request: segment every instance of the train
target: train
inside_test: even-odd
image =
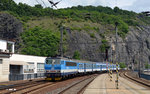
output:
[[[48,57],[45,59],[45,63],[44,65],[46,76],[45,80],[53,81],[60,80],[68,78],[73,77],[80,75],[91,74],[97,72],[107,72],[108,70],[108,68],[112,70],[116,70],[116,66],[115,64],[111,64],[111,65],[106,63],[100,62],[85,61],[79,60],[75,60],[66,58],[56,57]]]

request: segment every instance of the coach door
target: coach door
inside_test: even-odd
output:
[[[102,71],[102,65],[100,65],[100,71]]]
[[[86,73],[86,64],[84,62],[84,73]]]

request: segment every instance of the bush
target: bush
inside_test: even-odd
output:
[[[107,48],[108,49],[111,47],[108,45],[108,41],[104,39],[102,41],[102,45],[100,47],[101,52],[105,52]]]
[[[146,63],[145,65],[145,69],[150,69],[150,64]]]
[[[90,37],[92,38],[96,38],[94,33],[90,33]]]
[[[126,67],[125,63],[121,62],[119,64],[120,68],[126,68]]]
[[[75,51],[73,57],[73,59],[77,59],[80,60],[80,53],[77,51]]]

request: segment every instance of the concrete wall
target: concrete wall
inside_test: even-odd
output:
[[[37,73],[37,63],[43,63],[44,64],[46,57],[35,56],[27,55],[13,54],[10,58],[10,62],[15,61],[20,61],[20,64],[21,62],[25,64],[22,64],[23,65],[23,69],[24,71],[25,66],[29,63],[32,63],[33,61],[34,65],[34,73]],[[17,65],[17,64],[16,63],[16,65]],[[23,73],[24,73],[25,72],[23,72]]]
[[[6,50],[7,47],[5,46],[7,46],[7,42],[3,40],[0,40],[0,49],[5,50]]]
[[[14,53],[14,46],[15,42],[3,40],[0,39],[0,49],[4,50],[2,51],[9,50],[8,48],[7,50],[7,47],[8,45],[6,44],[12,44],[12,47],[10,49],[11,49],[11,53]]]
[[[24,73],[24,69],[23,69],[26,64],[28,64],[28,62],[34,62],[34,73],[37,73],[37,63],[40,63],[44,64],[46,57],[33,56],[27,55],[14,54],[9,58],[10,57],[7,57],[3,58],[5,57],[0,57],[1,60],[2,58],[2,63],[0,63],[0,82],[9,81],[10,67],[10,65],[20,65],[21,66],[20,73],[21,74],[32,74],[30,73]],[[14,64],[9,63],[11,62],[14,62]],[[21,63],[23,64],[18,64]],[[12,70],[11,72],[13,72]]]
[[[0,82],[8,81],[9,79],[9,58],[1,58],[0,59],[2,59],[2,64],[0,64]]]

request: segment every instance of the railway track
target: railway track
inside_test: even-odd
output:
[[[71,94],[78,94],[82,93],[86,86],[94,80],[97,76],[98,75],[94,75],[94,76],[89,77],[75,83],[69,86],[60,92],[58,93],[61,94],[70,94],[70,92],[73,92]]]
[[[140,78],[133,77],[127,73],[130,73],[128,72],[123,72],[119,74],[120,76],[128,79],[131,81],[132,81],[138,84],[148,88],[150,89],[150,81]]]
[[[43,93],[43,94],[47,93],[56,92],[58,93],[51,93],[54,94],[69,94],[71,93],[69,92],[74,92],[71,94],[77,94],[81,93],[84,89],[90,82],[94,80],[98,74],[92,74],[94,75],[89,75],[78,77],[75,78],[62,81],[54,82],[39,81],[37,82],[30,82],[30,84],[28,83],[23,83],[10,87],[15,89],[16,90],[11,90],[7,89],[6,91],[6,89],[0,90],[0,94],[39,94]],[[67,93],[68,91],[69,93]]]
[[[98,74],[94,74],[92,75],[88,75],[74,78],[61,81],[57,82],[54,82],[56,83],[51,85],[40,89],[32,92],[29,93],[31,94],[42,94],[40,93],[45,94],[66,94],[68,93],[65,93],[69,91],[69,92],[68,94],[78,94],[80,92],[93,80]],[[71,90],[72,90],[74,91],[70,91]]]
[[[33,93],[35,91],[45,87],[53,85],[55,83],[49,82],[47,83],[45,83],[41,84],[41,83],[37,85],[31,86],[33,87],[28,87],[17,91],[13,93],[10,94],[24,94]]]
[[[19,92],[23,90],[25,90],[29,88],[30,88],[41,85],[46,83],[48,82],[46,82],[42,80],[43,81],[36,81],[32,82],[22,83],[10,86],[7,87],[7,86],[2,89],[1,87],[0,94],[7,94]]]

